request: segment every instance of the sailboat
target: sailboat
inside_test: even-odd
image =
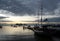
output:
[[[40,23],[39,12],[39,7],[38,10],[38,24],[36,24],[33,28],[34,33],[37,35],[41,35],[46,34],[44,31],[44,29],[48,30],[45,28],[47,27],[43,28],[42,19],[43,9],[43,5],[41,1],[41,21]]]
[[[41,3],[41,24],[39,24],[40,23],[40,21],[38,21],[38,24],[33,27],[33,30],[36,35],[45,35],[45,36],[59,36],[60,35],[60,24],[43,24],[43,21],[42,21],[42,14],[43,14],[43,4]],[[38,20],[39,20],[39,10],[38,10]],[[45,19],[44,21],[47,21],[47,19]],[[39,26],[40,25],[40,26]]]
[[[43,24],[42,16],[43,12],[43,5],[41,1],[41,23],[39,20],[40,20],[39,15],[39,8],[38,10],[38,23],[36,25],[35,24],[33,28],[29,26],[27,28],[33,31],[35,33],[33,34],[44,36],[44,35],[47,36],[59,36],[60,34],[60,24],[54,24],[50,23],[52,24],[45,23],[47,24]],[[49,20],[47,19],[43,20],[45,21]],[[24,28],[24,27],[23,26],[23,28]]]

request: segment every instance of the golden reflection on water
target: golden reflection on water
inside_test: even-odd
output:
[[[23,27],[16,27],[18,28],[14,27],[8,26],[3,26],[2,30],[1,28],[0,31],[0,35],[30,35],[34,33],[32,31],[27,29],[25,30],[23,30]]]

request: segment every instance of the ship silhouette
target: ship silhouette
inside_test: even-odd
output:
[[[27,28],[32,30],[34,33],[34,34],[39,35],[45,36],[43,35],[48,36],[59,36],[60,34],[60,25],[59,20],[57,21],[53,21],[51,18],[50,20],[53,22],[49,22],[49,19],[46,18],[47,19],[42,20],[43,8],[43,4],[41,2],[41,21],[39,21],[39,14],[40,16],[39,11],[38,9],[38,24],[34,25],[34,27],[32,29],[29,25]],[[57,19],[56,16],[54,20],[58,20]],[[44,25],[44,23],[45,23],[45,24]]]
[[[35,35],[42,36],[60,36],[60,20],[59,22],[60,18],[60,17],[51,18],[47,18],[43,20],[42,18],[43,10],[43,4],[42,3],[44,2],[41,2],[41,12],[39,15],[40,10],[39,12],[39,7],[38,10],[38,14],[37,12],[38,18],[37,16],[38,20],[38,23],[36,24],[32,27],[29,25],[25,28],[29,29],[33,31]],[[39,16],[41,14],[41,18],[40,20]],[[25,29],[24,25],[23,28]],[[56,22],[56,20],[57,20],[57,21]]]

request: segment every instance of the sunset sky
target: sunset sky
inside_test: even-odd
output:
[[[26,23],[35,22],[33,21],[38,20],[37,16],[38,18],[37,14],[38,12],[37,12],[39,8],[39,13],[40,14],[42,14],[40,12],[41,8],[40,10],[41,6],[40,7],[42,1],[43,3],[43,12],[42,16],[43,14],[43,19],[46,18],[59,17],[60,15],[60,0],[0,0],[0,22],[9,23],[9,22],[12,23]],[[41,15],[38,15],[40,16],[41,16]]]

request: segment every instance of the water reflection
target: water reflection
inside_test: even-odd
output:
[[[0,31],[0,35],[29,35],[34,33],[32,31],[27,29],[28,30],[24,30],[22,29],[24,28],[20,27],[15,28],[10,26],[3,26],[2,30],[1,28]]]
[[[60,41],[60,38],[55,37],[51,36],[41,36],[37,35],[32,31],[27,29],[25,30],[24,31],[22,26],[20,27],[16,27],[16,28],[9,26],[3,26],[2,30],[1,28],[0,31],[0,40],[4,40],[8,41],[11,40],[12,41],[12,40],[16,41],[14,40],[18,41],[16,40],[23,41]]]

